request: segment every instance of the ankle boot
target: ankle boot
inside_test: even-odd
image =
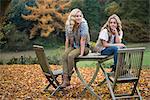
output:
[[[73,69],[70,74],[69,76],[68,74],[69,81],[71,81],[71,77],[74,72]]]
[[[69,80],[70,82],[71,80],[71,76],[68,76]]]
[[[64,74],[63,77],[63,83],[61,85],[62,88],[64,88],[70,85],[70,81],[68,75],[69,74]]]

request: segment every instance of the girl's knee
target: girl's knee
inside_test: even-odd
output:
[[[118,47],[114,46],[111,48],[115,51],[118,51]]]
[[[118,52],[118,47],[116,46],[112,46],[113,51],[116,53]]]
[[[66,54],[65,53],[62,57],[63,62],[64,61],[68,59],[68,55]]]
[[[68,59],[71,59],[69,60],[74,59],[74,56],[72,54],[68,54]]]

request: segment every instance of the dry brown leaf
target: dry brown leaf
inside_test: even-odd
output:
[[[66,99],[76,99],[77,97],[85,87],[81,82],[77,76],[76,73],[73,74],[71,82],[71,86],[68,87],[64,90],[68,93],[64,96],[63,97],[62,93],[57,93],[56,96],[50,96],[50,93],[54,90],[51,86],[48,93],[43,91],[44,87],[48,84],[48,82],[43,74],[41,69],[39,65],[35,64],[36,65],[17,65],[13,64],[15,65],[0,65],[0,98],[1,100],[24,99],[28,99],[32,100],[37,99],[42,100],[46,100],[49,98],[51,98],[53,100],[60,98],[65,100]],[[141,73],[141,75],[138,86],[139,86],[140,91],[143,98],[143,99],[148,100],[146,99],[150,98],[150,75],[149,71],[150,71],[148,68],[147,70],[143,69]],[[100,87],[96,85],[104,79],[104,77],[102,71],[100,70],[96,79],[92,86],[96,94],[101,95],[102,99],[107,100],[111,98],[109,94],[109,93],[108,89],[106,85]],[[79,69],[83,76],[86,81],[88,82],[90,81],[95,70],[94,66],[93,68],[83,67],[85,68],[79,68]],[[131,88],[130,85],[131,84],[124,84],[120,86],[117,86],[118,89],[119,90],[115,91],[119,93]],[[89,92],[90,91],[86,91],[86,92],[82,99],[85,100],[89,99],[96,100]],[[51,66],[53,70],[56,69],[62,68],[62,66],[55,65],[51,65]],[[59,82],[61,82],[62,78],[58,76]],[[110,71],[110,69],[105,69],[108,71]]]

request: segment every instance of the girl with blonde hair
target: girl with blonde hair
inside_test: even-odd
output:
[[[74,9],[70,12],[70,13],[66,22],[65,30],[66,32],[65,49],[65,50],[64,54],[62,58],[63,70],[63,81],[61,85],[62,89],[63,88],[70,85],[71,75],[73,74],[74,58],[80,56],[87,55],[89,51],[88,45],[90,40],[88,25],[86,20],[84,19],[83,14],[80,9],[76,9],[78,8]]]
[[[97,39],[96,47],[98,51],[99,52],[103,55],[114,55],[114,65],[110,66],[112,67],[112,71],[115,71],[117,62],[117,56],[118,48],[124,48],[125,46],[122,42],[121,44],[122,40],[123,34],[121,22],[120,18],[115,14],[114,14],[110,16],[107,21],[103,26],[101,29],[100,33],[99,34],[98,41]]]

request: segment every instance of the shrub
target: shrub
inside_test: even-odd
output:
[[[137,22],[137,21],[130,20],[130,21],[125,20],[121,21],[123,22],[123,26],[124,34],[125,41],[132,42],[149,42],[150,40],[149,32],[147,28],[146,29],[147,26]]]

